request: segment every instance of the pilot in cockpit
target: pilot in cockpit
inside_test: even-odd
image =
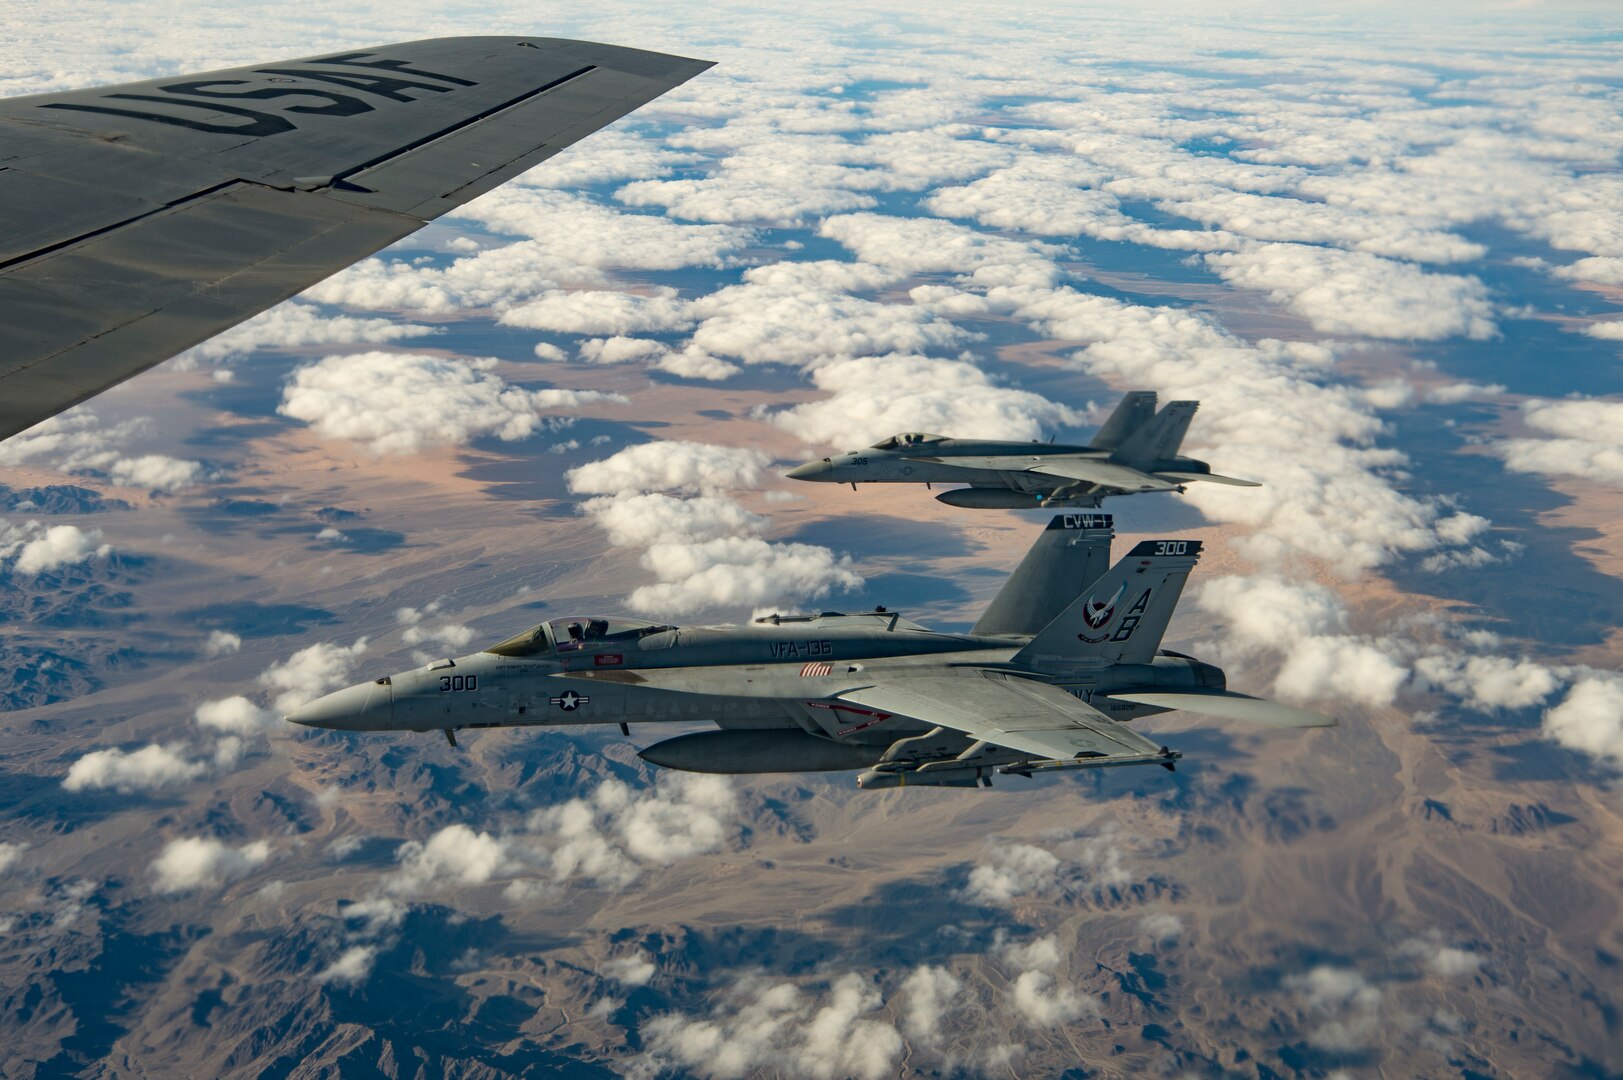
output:
[[[575,650],[606,641],[609,629],[609,622],[605,619],[587,619],[584,625],[580,622],[569,622],[564,629],[568,640],[561,640],[557,646],[560,651]]]

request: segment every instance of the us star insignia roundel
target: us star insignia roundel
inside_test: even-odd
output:
[[[551,704],[559,707],[565,711],[574,711],[589,702],[589,697],[582,695],[573,690],[569,690],[562,694],[549,699]]]

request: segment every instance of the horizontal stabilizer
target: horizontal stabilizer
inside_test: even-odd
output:
[[[1201,482],[1209,482],[1238,487],[1257,487],[1264,486],[1259,482],[1211,473],[1156,471],[1155,476],[1178,483]]]
[[[1337,718],[1272,701],[1224,690],[1199,690],[1127,692],[1113,692],[1108,695],[1111,699],[1167,709],[1184,710],[1221,718],[1242,720],[1269,727],[1289,728],[1333,727],[1338,725]]]

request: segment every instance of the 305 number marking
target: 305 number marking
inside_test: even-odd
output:
[[[439,692],[451,692],[478,691],[478,675],[455,675],[453,676],[442,676],[439,680]]]

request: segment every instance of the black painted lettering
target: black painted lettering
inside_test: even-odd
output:
[[[310,62],[330,65],[378,69],[403,74],[429,78],[462,86],[475,86],[476,82],[419,68],[407,67],[408,61],[386,59],[376,60],[362,59],[376,55],[362,52],[317,59]]]
[[[103,100],[125,100],[153,102],[165,105],[178,106],[243,117],[249,122],[241,124],[222,124],[179,116],[132,109],[63,102],[46,104],[40,107],[129,117],[205,132],[251,137],[262,137],[295,130],[295,125],[285,117],[216,102],[190,101],[183,98],[132,94],[113,94],[104,96]]]
[[[319,115],[350,116],[372,111],[374,107],[354,97],[320,89],[283,87],[268,87],[251,90],[227,91],[207,88],[221,86],[246,85],[246,80],[216,80],[212,81],[167,84],[160,87],[165,93],[182,94],[197,97],[261,100],[291,96],[326,99],[327,105],[290,105],[285,107],[285,111]]]
[[[419,100],[405,91],[420,90],[441,93],[450,92],[451,88],[426,82],[402,79],[362,72],[329,73],[308,69],[278,68],[262,68],[257,70],[265,74],[316,80],[334,84],[400,102]]]

